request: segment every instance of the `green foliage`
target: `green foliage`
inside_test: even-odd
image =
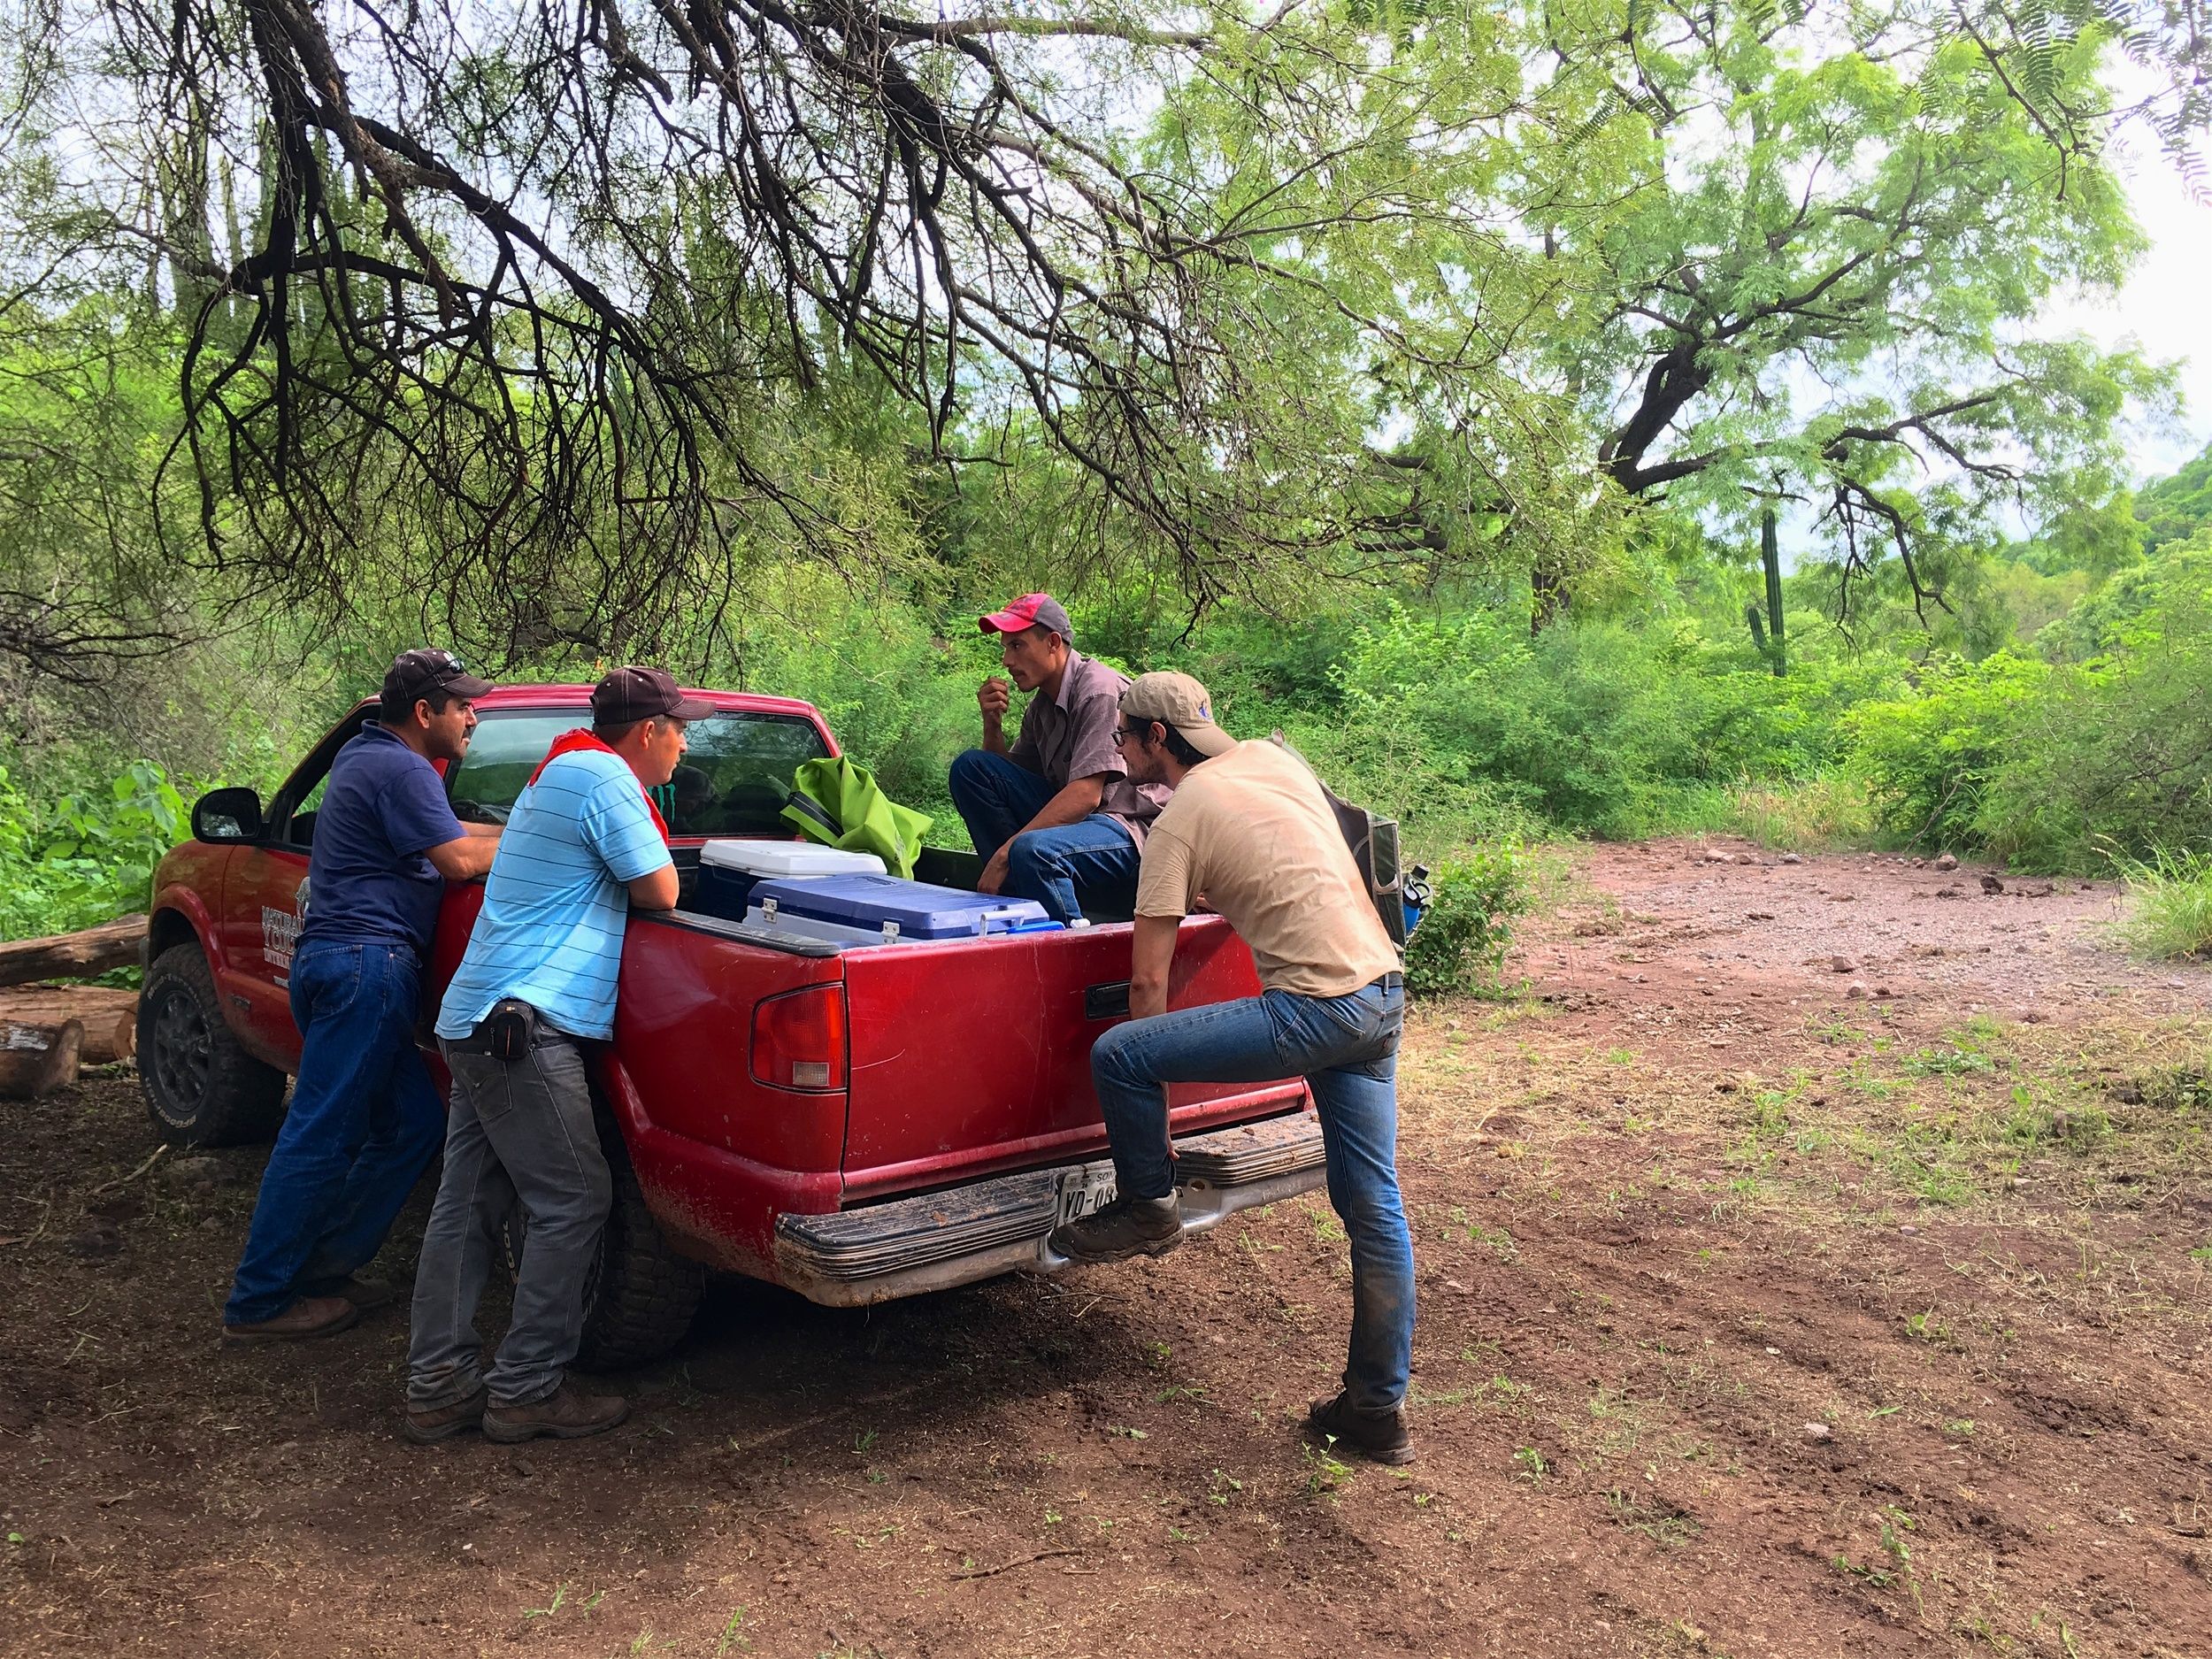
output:
[[[2128,887],[2129,909],[2121,928],[2130,945],[2139,955],[2154,959],[2212,956],[2212,852],[2187,853],[2162,848],[2143,859],[2121,858],[2116,861]]]
[[[2212,534],[2200,534],[2109,585],[2045,634],[2055,662],[2003,650],[1975,664],[1946,658],[1927,666],[1909,695],[1858,709],[1846,722],[1881,826],[1901,840],[1927,847],[1983,850],[2028,870],[2090,872],[2102,867],[2111,849],[2139,859],[2165,846],[2201,847],[2212,840]]]
[[[1502,966],[1513,938],[1515,920],[1532,906],[1528,859],[1517,842],[1507,841],[1473,848],[1440,865],[1432,873],[1433,902],[1407,944],[1404,970],[1409,991],[1418,997],[1491,994],[1502,989]]]
[[[1893,664],[1807,657],[1789,679],[1775,679],[1765,660],[1732,630],[1722,644],[1685,617],[1642,626],[1594,620],[1558,625],[1532,638],[1509,611],[1419,612],[1396,607],[1379,623],[1359,629],[1335,674],[1340,695],[1336,754],[1361,782],[1373,784],[1415,829],[1440,809],[1462,822],[1511,813],[1571,831],[1617,837],[1645,833],[1671,818],[1671,801],[1684,789],[1755,779],[1806,778],[1840,758],[1836,715],[1894,676]]]
[[[1940,849],[1966,849],[1980,845],[1980,813],[1993,777],[2008,753],[2017,706],[2039,694],[2050,672],[2047,664],[2002,651],[1978,664],[1942,658],[1924,667],[1913,691],[1897,699],[1863,705],[1846,718],[1857,764],[1868,780],[1873,809],[1879,826],[1903,841]]]
[[[2144,549],[2150,553],[2169,543],[2185,541],[2212,525],[2212,445],[2208,445],[2174,474],[2147,486],[2133,497],[2133,514],[2141,522]]]
[[[45,806],[31,801],[18,788],[5,768],[0,768],[0,938],[33,937],[88,926],[147,906],[153,866],[188,830],[187,807],[158,764],[134,761],[105,787],[68,794]]]

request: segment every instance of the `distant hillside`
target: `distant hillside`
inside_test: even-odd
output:
[[[2177,473],[2147,485],[2134,496],[2135,516],[2146,526],[2145,551],[2149,552],[2168,542],[2182,540],[2212,521],[2212,444],[2185,465]]]

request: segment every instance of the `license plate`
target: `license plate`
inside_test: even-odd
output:
[[[1094,1214],[1113,1200],[1117,1192],[1114,1169],[1110,1163],[1069,1171],[1062,1176],[1058,1197],[1057,1225],[1064,1225]]]

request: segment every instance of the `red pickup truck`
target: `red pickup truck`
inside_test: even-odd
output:
[[[1110,1198],[1113,1179],[1087,1061],[1095,1037],[1126,1014],[1130,929],[1125,919],[1073,930],[855,946],[726,919],[694,910],[701,845],[712,837],[795,840],[780,813],[795,765],[839,750],[818,710],[793,699],[703,691],[718,712],[691,727],[688,787],[667,803],[683,895],[674,912],[634,916],[625,942],[615,1037],[596,1052],[596,1094],[618,1194],[590,1290],[585,1359],[601,1368],[635,1363],[664,1351],[686,1332],[710,1269],[769,1279],[827,1305],[857,1305],[1064,1263],[1044,1248],[1051,1227]],[[173,850],[156,871],[137,1041],[143,1090],[157,1133],[180,1146],[235,1143],[273,1136],[301,1048],[286,989],[294,946],[309,902],[308,861],[323,780],[338,749],[358,728],[366,703],[330,731],[265,805],[249,789],[219,789],[195,804],[192,841]],[[1303,1084],[1177,1086],[1171,1099],[1186,1231],[1318,1186],[1323,1145]],[[481,720],[466,757],[444,779],[457,815],[501,821],[556,735],[588,720],[587,686],[503,687],[478,702]],[[1249,950],[1218,917],[1183,924],[1170,1002],[1180,1008],[1256,994]],[[419,1039],[431,1049],[430,1020],[481,904],[480,884],[450,885],[444,899]],[[980,865],[970,855],[930,851],[917,878],[970,888]]]

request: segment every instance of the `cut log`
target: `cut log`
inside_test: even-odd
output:
[[[21,985],[49,979],[89,978],[115,968],[136,965],[148,924],[146,915],[127,916],[79,933],[0,943],[0,986]]]
[[[138,994],[127,988],[77,986],[35,986],[0,989],[0,1025],[56,1025],[74,1018],[85,1027],[81,1062],[91,1066],[134,1057]]]
[[[53,1027],[14,1024],[0,1025],[0,1098],[32,1100],[77,1080],[84,1030],[82,1025],[73,1019]]]

